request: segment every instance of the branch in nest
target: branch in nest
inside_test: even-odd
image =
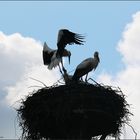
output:
[[[129,127],[131,127],[132,130],[135,135],[135,140],[137,139],[137,132],[135,130],[130,124],[126,123]]]
[[[88,81],[90,80],[95,83],[99,86],[101,87],[101,85],[91,78],[89,78]]]
[[[31,77],[29,77],[29,78],[38,82],[42,84],[46,87],[48,86],[42,82],[41,81]]]
[[[39,86],[35,85],[33,86],[29,86],[28,88],[39,87],[37,88],[42,88],[42,86]]]

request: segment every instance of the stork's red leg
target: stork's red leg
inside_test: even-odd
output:
[[[60,65],[58,63],[60,73],[63,75]]]
[[[61,58],[61,63],[63,71],[66,72],[66,69],[64,67],[62,59]]]
[[[87,82],[88,72],[86,75],[85,82]]]

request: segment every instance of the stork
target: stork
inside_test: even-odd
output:
[[[98,65],[100,61],[99,57],[99,53],[97,51],[94,53],[94,57],[92,58],[88,58],[81,62],[77,67],[72,78],[74,81],[78,81],[82,76],[86,75],[85,81],[87,82],[87,79],[88,73],[94,69],[95,70]]]
[[[71,54],[70,51],[69,51],[65,49],[66,45],[70,45],[74,44],[83,45],[83,42],[84,36],[80,35],[81,34],[74,33],[66,29],[61,29],[60,31],[59,29],[57,43],[57,48],[58,49],[54,50],[48,47],[48,46],[45,41],[45,44],[44,42],[43,53],[43,59],[44,65],[48,65],[48,69],[52,70],[50,69],[57,67],[55,66],[59,66],[60,70],[61,70],[59,63],[61,62],[63,70],[65,70],[63,65],[62,58],[63,57],[64,57],[68,56],[69,58],[69,64],[70,62],[70,58]]]
[[[44,65],[48,65],[48,69],[50,69],[51,70],[53,66],[55,68],[58,64],[61,73],[62,73],[59,63],[61,60],[61,58],[56,59],[56,56],[57,50],[56,50],[49,48],[46,42],[44,42],[43,49],[43,59]],[[65,49],[64,50],[62,56],[64,57],[68,57],[69,59],[69,63],[70,65],[70,60],[71,52]]]

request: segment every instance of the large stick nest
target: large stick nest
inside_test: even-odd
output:
[[[97,84],[95,85],[87,83],[81,84],[75,84],[65,85],[50,87],[42,88],[28,96],[26,100],[22,100],[22,104],[18,110],[19,122],[23,130],[23,139],[32,139],[51,138],[58,139],[56,138],[63,139],[71,139],[78,138],[85,139],[104,134],[115,136],[119,135],[121,131],[121,126],[125,123],[129,121],[129,115],[130,113],[128,109],[128,105],[123,94],[119,88],[113,88],[109,86],[101,86]]]

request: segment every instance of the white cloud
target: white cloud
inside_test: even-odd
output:
[[[33,90],[33,88],[27,88],[30,86],[39,85],[43,86],[42,85],[36,81],[31,80],[29,77],[31,77],[39,80],[43,82],[47,85],[53,84],[59,78],[59,74],[57,70],[50,71],[43,65],[42,56],[42,46],[40,42],[28,37],[24,37],[18,33],[17,33],[10,35],[5,35],[4,33],[0,32],[0,66],[1,70],[0,75],[0,83],[3,83],[1,89],[6,92],[7,95],[6,95],[5,99],[2,100],[6,101],[9,105],[13,104],[18,100],[19,100]]]
[[[136,65],[140,64],[140,38],[139,40],[140,32],[140,12],[138,12],[134,15],[133,16],[133,21],[127,25],[123,33],[122,39],[120,41],[118,45],[118,51],[123,55],[123,59],[124,63],[128,66],[129,65]]]
[[[6,101],[11,104],[18,105],[20,100],[20,99],[24,99],[27,95],[33,92],[33,90],[35,90],[44,87],[43,83],[47,86],[53,85],[53,83],[54,83],[60,78],[58,73],[57,70],[56,70],[52,72],[48,70],[47,69],[44,65],[44,67],[40,65],[35,65],[31,67],[29,67],[27,68],[25,73],[22,75],[20,80],[16,82],[14,86],[9,86],[6,88],[8,93],[8,95],[6,97]],[[38,80],[42,82],[42,83],[35,81]],[[32,79],[33,77],[34,79]],[[35,78],[36,80],[34,80]]]
[[[138,136],[136,137],[140,139],[140,107],[139,109],[140,105],[140,12],[137,12],[133,17],[132,22],[127,25],[122,35],[122,39],[120,40],[118,44],[117,49],[122,56],[122,60],[125,67],[124,69],[123,69],[114,76],[107,73],[102,73],[98,78],[99,81],[106,84],[118,86],[122,89],[123,93],[127,96],[127,100],[129,104],[132,104],[131,109],[131,110],[134,115],[135,116],[131,117],[131,123],[138,135]],[[132,139],[134,139],[134,134],[131,129],[127,127],[124,134],[123,138]]]

